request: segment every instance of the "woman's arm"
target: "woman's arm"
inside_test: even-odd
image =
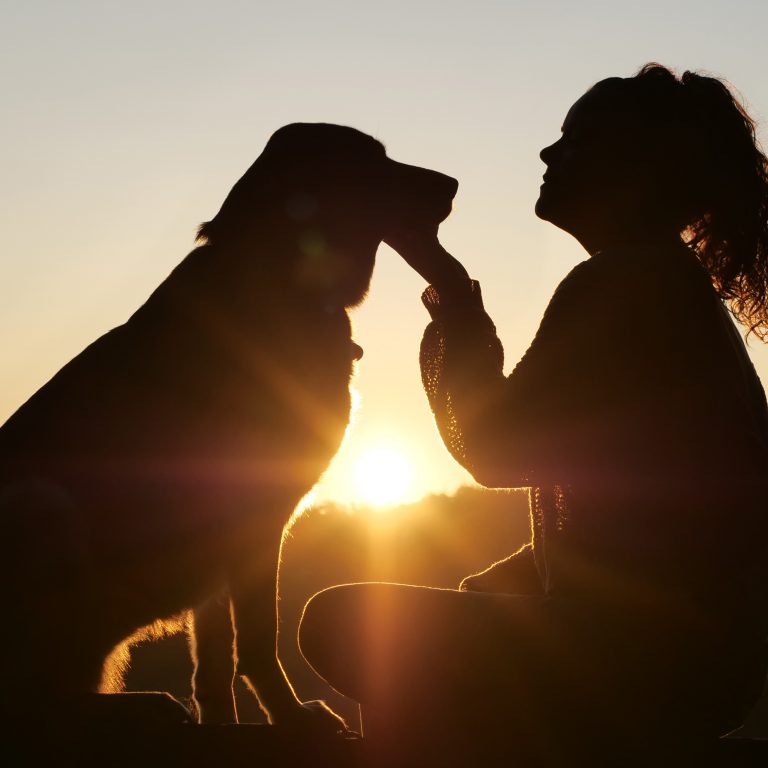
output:
[[[428,287],[422,298],[432,317],[421,345],[422,379],[443,440],[453,456],[485,486],[520,487],[538,484],[553,470],[562,471],[564,458],[580,433],[575,423],[581,406],[588,398],[584,379],[592,364],[590,350],[598,341],[595,332],[597,286],[588,261],[576,267],[559,286],[546,311],[535,340],[509,377],[503,374],[504,354],[493,323],[484,310],[479,284],[460,277],[461,271],[451,264],[455,261],[437,244],[432,265],[426,268],[422,265],[429,260],[426,246],[419,255],[419,273],[434,274],[442,283]]]
[[[389,235],[383,240],[400,254],[409,266],[424,278],[427,283],[445,297],[461,301],[467,299],[472,290],[472,282],[464,266],[454,257],[444,249],[437,238],[437,226],[432,231],[402,232]]]

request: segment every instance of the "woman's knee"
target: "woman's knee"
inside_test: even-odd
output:
[[[299,647],[304,658],[317,673],[324,677],[332,672],[340,638],[344,634],[343,626],[349,622],[348,610],[350,601],[347,593],[351,585],[343,585],[322,590],[311,597],[304,608],[299,627],[298,636]]]
[[[299,646],[304,657],[311,667],[337,690],[361,702],[372,695],[371,690],[379,694],[383,679],[397,674],[412,642],[413,627],[411,604],[421,591],[417,588],[381,583],[359,583],[332,587],[315,594],[305,606],[299,629]]]

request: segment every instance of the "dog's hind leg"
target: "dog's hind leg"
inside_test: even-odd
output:
[[[238,722],[236,707],[233,691],[234,667],[234,641],[229,594],[223,593],[210,598],[194,610],[190,636],[190,646],[194,667],[192,682],[194,704],[199,722],[203,724],[225,724]]]
[[[9,483],[0,488],[0,539],[5,542],[6,550],[0,562],[0,578],[7,587],[3,611],[5,629],[0,635],[0,719],[31,712],[46,701],[57,702],[74,695],[96,691],[103,659],[110,647],[96,636],[96,616],[95,581],[88,566],[88,533],[81,511],[65,490],[43,478],[29,477]],[[53,703],[48,709],[56,712],[57,706]]]

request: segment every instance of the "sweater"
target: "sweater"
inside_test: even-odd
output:
[[[503,374],[504,352],[475,281],[465,296],[444,297],[431,285],[421,297],[432,318],[423,337],[420,359],[423,383],[441,435],[454,458],[486,487],[530,487],[532,540],[536,566],[547,595],[609,606],[625,615],[674,616],[691,627],[716,627],[763,640],[768,634],[768,495],[768,412],[764,391],[732,319],[694,253],[682,244],[654,249],[625,248],[599,252],[575,267],[557,287],[529,349],[507,377]]]

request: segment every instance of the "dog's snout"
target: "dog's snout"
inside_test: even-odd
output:
[[[459,183],[455,178],[434,170],[414,167],[414,170],[419,173],[423,187],[434,195],[441,196],[450,199],[454,197],[458,189]]]
[[[443,174],[438,174],[441,178],[441,184],[445,189],[447,195],[448,193],[452,199],[455,196],[458,190],[459,184],[458,180],[450,176]]]
[[[450,187],[452,191],[452,196],[455,196],[458,190],[459,184],[458,180],[452,177],[447,177]]]
[[[393,185],[390,191],[395,208],[400,211],[399,217],[407,220],[435,224],[445,219],[451,212],[453,199],[458,189],[458,182],[455,178],[434,170],[400,163],[393,161],[391,168]]]

